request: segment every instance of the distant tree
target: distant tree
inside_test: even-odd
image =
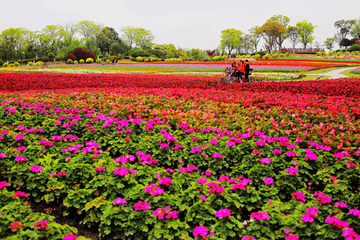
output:
[[[327,38],[324,42],[325,47],[330,51],[334,48],[334,38]]]
[[[345,49],[348,49],[346,48],[352,45],[352,44],[350,40],[346,38],[345,38],[341,40],[339,44],[341,47],[345,47]]]
[[[61,25],[46,25],[42,30],[40,34],[40,38],[44,47],[46,47],[46,54],[50,52],[57,53],[60,49],[62,47],[63,41],[65,38],[67,33],[64,28],[61,27]]]
[[[1,32],[0,37],[0,46],[2,47],[5,58],[5,60],[11,60],[15,57],[17,53],[15,52],[20,51],[21,51],[24,44],[24,35],[22,34],[26,33],[26,30],[22,28],[10,28]]]
[[[85,21],[81,21],[76,24],[76,28],[79,33],[84,37],[85,41],[89,40],[91,39],[96,46],[98,42],[99,35],[103,28],[103,26],[92,21],[86,20]]]
[[[137,30],[135,38],[135,42],[137,46],[143,49],[145,49],[152,48],[154,44],[153,42],[154,38],[155,38],[150,30],[147,30],[143,28],[138,28],[135,30]]]
[[[289,26],[288,29],[288,38],[290,42],[291,43],[293,48],[293,53],[295,50],[295,48],[296,44],[300,42],[300,38],[299,37],[300,35],[297,27],[293,26]]]
[[[258,44],[261,38],[261,34],[256,31],[261,27],[257,26],[255,26],[250,29],[249,30],[251,37],[251,45],[254,46],[255,52],[257,52],[257,50]]]
[[[268,20],[270,22],[275,21],[281,24],[286,30],[284,33],[280,33],[276,38],[276,42],[278,45],[280,51],[281,48],[283,43],[286,39],[288,37],[287,35],[288,29],[288,25],[290,21],[290,18],[286,16],[280,15],[275,15]]]
[[[244,34],[242,38],[241,39],[240,45],[242,49],[243,49],[245,53],[249,53],[252,46],[251,44],[252,42],[252,38],[251,34]]]
[[[226,47],[228,50],[230,56],[231,54],[231,52],[235,49],[237,49],[240,45],[240,38],[242,37],[242,33],[240,30],[234,29],[226,29],[221,31],[221,45]]]
[[[340,41],[345,38],[349,33],[353,26],[355,25],[356,21],[357,20],[339,20],[334,23],[335,28],[339,29],[339,31],[341,35],[341,39]]]
[[[188,55],[190,55],[192,59],[197,61],[201,61],[205,60],[205,56],[203,51],[199,49],[193,49],[195,48],[191,49],[192,50],[188,51]]]
[[[208,56],[211,57],[215,54],[216,50],[207,50],[205,51]]]
[[[78,31],[77,26],[75,22],[67,22],[62,24],[61,23],[61,27],[65,30],[66,34],[63,41],[64,41],[64,46],[69,46],[72,42],[75,37],[76,32]]]
[[[276,43],[276,39],[285,34],[286,34],[286,28],[278,22],[276,21],[268,21],[262,25],[257,31],[258,34],[259,32],[264,39],[267,44],[268,44],[270,48],[268,49],[271,51],[273,50]]]
[[[98,41],[98,47],[100,48],[101,52],[105,52],[109,55],[111,47],[121,41],[119,37],[119,35],[115,30],[114,28],[108,27],[104,27],[100,33],[99,32]]]
[[[350,32],[350,34],[353,38],[360,39],[360,18],[356,20],[354,25],[351,29]]]
[[[296,24],[296,28],[297,26],[299,32],[300,42],[303,43],[305,50],[307,46],[307,45],[312,43],[315,38],[312,34],[314,33],[314,28],[318,27],[317,26],[305,20],[303,22],[299,22]]]

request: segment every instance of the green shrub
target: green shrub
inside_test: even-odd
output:
[[[3,65],[3,67],[8,67],[9,65],[9,64],[5,62]]]
[[[266,54],[261,58],[266,59],[268,59],[272,56],[270,54]]]
[[[11,68],[16,66],[14,65],[16,64],[12,63],[8,65],[10,66],[8,67],[12,67]]]
[[[278,56],[282,58],[286,56],[284,55],[286,54],[282,53]]]
[[[249,54],[248,54],[244,57],[247,58],[251,58],[253,57]]]
[[[256,54],[254,55],[255,59],[260,59],[261,57],[261,55],[260,54]]]
[[[74,63],[72,59],[69,58],[66,62],[68,64],[73,64]]]
[[[345,57],[346,56],[350,55],[350,52],[346,51],[345,53]]]
[[[140,57],[138,56],[142,57],[146,57],[150,56],[148,52],[143,50],[135,50],[131,52],[131,56],[135,58]]]
[[[215,61],[217,61],[221,60],[221,56],[217,56],[213,57],[214,62]]]
[[[287,52],[285,53],[286,57],[289,57],[291,55],[289,54],[291,53]]]
[[[20,65],[19,62],[15,62],[14,64],[16,68],[17,67]]]
[[[43,62],[42,61],[38,61],[38,63],[37,61],[35,65],[38,66],[42,66],[43,64]]]
[[[222,57],[221,55],[221,60],[224,60],[229,57],[227,55],[223,55]]]
[[[33,66],[33,62],[29,61],[31,62],[28,62],[28,66]]]
[[[72,63],[77,64],[78,64],[78,61],[76,60]]]
[[[355,53],[353,53],[357,56],[359,56],[360,55],[360,51],[355,51]]]
[[[144,58],[144,62],[151,62],[150,58]]]
[[[100,58],[96,60],[96,63],[101,63],[102,62],[102,58],[101,60]]]
[[[79,62],[80,64],[84,64],[85,63],[84,59],[80,59]]]
[[[321,51],[317,51],[319,52],[316,52],[317,57],[318,56],[322,56],[322,52]]]
[[[273,58],[277,58],[279,54],[277,53],[276,53],[272,54],[272,56]]]
[[[337,52],[336,55],[336,56],[340,56],[341,54],[341,52]]]
[[[333,56],[335,54],[331,51],[329,51],[328,55],[331,56]]]
[[[107,58],[106,63],[111,63],[111,61],[112,60],[108,59]]]
[[[143,58],[139,56],[139,57],[134,58],[136,59],[136,61],[141,62],[143,61]]]
[[[87,58],[86,61],[86,63],[90,63],[88,64],[94,63],[94,60],[91,58]]]
[[[358,44],[353,44],[348,50],[349,52],[353,52],[360,51],[360,45]]]

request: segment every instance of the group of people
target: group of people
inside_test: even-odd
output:
[[[246,61],[241,60],[237,62],[239,63],[233,62],[231,68],[227,68],[231,71],[227,71],[226,76],[227,77],[234,77],[236,78],[238,82],[249,82],[249,75],[251,70],[249,64],[248,60],[244,60]]]

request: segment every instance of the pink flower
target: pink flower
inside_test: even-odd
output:
[[[196,226],[193,232],[194,237],[196,237],[200,235],[201,236],[205,237],[208,233],[208,229],[206,227],[202,226]]]
[[[300,171],[296,168],[292,167],[291,167],[287,169],[286,168],[286,172],[290,174],[288,175],[294,175]]]
[[[231,141],[230,141],[226,143],[226,146],[230,147],[235,145],[235,143]]]
[[[98,167],[94,169],[95,171],[102,172],[106,172],[106,169],[103,167]]]
[[[201,175],[201,176],[205,174],[205,176],[210,176],[213,174],[209,171],[204,171],[206,172],[202,172]]]
[[[66,176],[66,173],[62,171],[61,171],[57,173],[57,176]]]
[[[245,235],[247,236],[244,236],[240,239],[243,240],[255,240],[257,239],[252,237]]]
[[[274,149],[272,153],[273,154],[280,154],[278,155],[282,154],[282,151],[279,149]]]
[[[263,164],[271,164],[271,162],[269,158],[264,158],[260,160],[260,163]]]
[[[0,153],[0,158],[6,158],[6,157],[5,153]]]
[[[76,236],[72,234],[67,234],[69,235],[65,235],[63,239],[64,240],[74,240],[78,238]]]
[[[149,203],[141,201],[139,201],[134,205],[134,209],[135,211],[144,210],[149,210],[151,206],[150,205]]]
[[[266,185],[270,185],[275,183],[274,182],[272,178],[264,178],[263,180]]]
[[[315,191],[314,196],[317,196],[317,200],[321,201],[319,202],[323,204],[330,203],[332,200],[332,198],[327,196],[326,195],[325,193],[317,192],[316,193]]]
[[[215,217],[221,218],[230,217],[231,211],[230,209],[221,209],[215,213]]]
[[[172,179],[168,178],[162,178],[159,182],[159,184],[169,186],[171,183],[172,185]]]
[[[46,221],[39,221],[41,222],[36,222],[35,226],[33,227],[39,230],[45,230],[48,226],[49,223]]]
[[[124,176],[129,174],[129,171],[124,167],[119,167],[119,168],[114,170],[114,174],[117,175]]]
[[[21,156],[16,156],[15,159],[18,163],[21,163],[27,161],[27,158],[20,155]]]
[[[360,211],[355,208],[356,209],[351,209],[349,212],[349,214],[353,214],[352,215],[360,217]]]
[[[133,169],[130,169],[130,173],[135,174],[138,172]]]
[[[269,203],[271,204],[272,203],[272,199],[270,199],[266,202]]]
[[[313,219],[309,214],[304,214],[302,217],[302,221],[307,222],[313,222],[314,221],[314,217]]]
[[[212,138],[210,141],[210,145],[217,145],[218,143],[216,139]]]
[[[218,182],[220,182],[227,181],[225,182],[229,181],[229,176],[227,175],[223,175],[219,177],[221,178],[218,179]]]
[[[23,140],[24,139],[24,135],[22,134],[17,134],[19,135],[14,134],[15,138],[16,141]]]
[[[209,193],[221,193],[225,191],[223,187],[221,186],[217,186],[209,190]]]
[[[198,183],[203,185],[203,184],[207,183],[207,179],[203,178],[201,178],[196,182]]]
[[[222,154],[216,153],[211,156],[214,158],[221,158],[224,156],[220,155]]]
[[[204,195],[200,195],[200,198],[205,201],[207,201],[207,199]]]
[[[255,150],[251,153],[254,155],[262,155],[262,154],[259,150]]]
[[[335,205],[335,207],[346,208],[348,207],[346,203],[336,202]]]
[[[166,215],[166,219],[174,219],[178,218],[178,216],[179,212],[177,211],[173,211],[171,212]]]
[[[50,175],[50,177],[57,176],[55,175],[57,174],[52,172]]]
[[[252,213],[251,213],[250,217],[253,218],[254,218],[259,221],[262,220],[268,220],[269,218],[269,216],[267,212],[254,212]]]
[[[12,222],[14,223],[10,225],[10,228],[14,230],[18,230],[22,229],[22,224],[18,222]]]
[[[0,184],[0,189],[5,188],[3,187],[8,187],[9,186],[7,182],[5,181],[1,181]]]
[[[26,147],[24,146],[20,146],[22,147],[18,147],[17,150],[17,151],[21,151],[26,150]]]
[[[200,152],[198,153],[202,152],[201,148],[199,147],[195,147],[193,148],[192,149],[192,153],[193,153]]]
[[[20,197],[26,197],[29,195],[25,193],[20,191],[16,191],[14,195],[14,198],[18,197],[22,198]]]
[[[161,143],[160,148],[164,149],[165,148],[169,148],[169,145],[165,143],[163,144],[162,145]]]
[[[163,208],[159,208],[157,209],[153,212],[154,217],[155,216],[159,218],[157,219],[164,219],[165,215],[166,214],[170,213],[166,210],[161,209]]]
[[[40,171],[44,171],[44,169],[37,165],[35,165],[31,167],[30,170],[31,171],[36,173]]]
[[[161,176],[160,172],[159,174],[158,172],[155,176],[156,179],[159,179]]]
[[[284,231],[285,234],[288,234],[290,232],[289,228],[286,228]]]
[[[289,152],[286,152],[286,154],[288,157],[292,157],[299,156],[296,152],[291,151],[287,151]]]
[[[305,197],[304,193],[300,192],[296,192],[292,194],[292,198],[296,200],[300,200],[300,202],[305,203],[306,199],[305,201]]]
[[[306,154],[305,161],[312,160],[317,160],[317,155],[315,154],[308,154],[307,156]]]
[[[336,181],[337,179],[337,177],[333,176],[329,179],[332,181]]]
[[[295,234],[291,234],[289,235],[284,239],[287,240],[299,240],[299,237]]]
[[[254,143],[256,144],[254,145],[259,146],[263,146],[267,143],[264,141],[258,141]]]
[[[114,202],[113,204],[116,205],[126,204],[128,202],[126,200],[121,198],[117,198]]]
[[[195,137],[191,138],[191,141],[198,141],[199,139]]]

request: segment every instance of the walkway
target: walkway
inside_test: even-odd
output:
[[[332,79],[345,78],[349,77],[347,76],[339,73],[349,70],[351,70],[359,67],[354,67],[356,68],[340,68],[329,72],[318,74],[306,74],[308,75],[325,76],[327,76]]]

